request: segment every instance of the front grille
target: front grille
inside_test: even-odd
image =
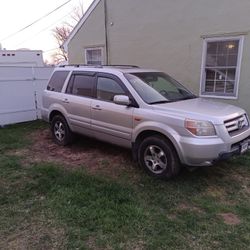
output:
[[[249,127],[249,123],[246,115],[245,114],[240,116],[239,116],[235,118],[228,120],[224,122],[226,128],[230,136],[233,136],[238,134],[245,130]]]

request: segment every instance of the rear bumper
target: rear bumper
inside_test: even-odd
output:
[[[49,122],[49,114],[48,110],[42,108],[41,111],[41,117],[44,121]]]

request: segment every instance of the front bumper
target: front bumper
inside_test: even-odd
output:
[[[221,160],[225,160],[231,158],[233,156],[237,155],[241,155],[248,151],[250,148],[250,137],[233,145],[232,146],[232,150],[229,152],[224,152],[220,153],[218,158],[213,162],[216,162]]]
[[[182,138],[180,141],[180,148],[181,152],[180,159],[183,164],[190,166],[209,166],[220,160],[224,160],[229,158],[235,155],[239,155],[247,152],[250,148],[250,130],[237,138],[233,138],[230,142],[224,142],[222,139],[217,137],[204,139],[205,138]]]

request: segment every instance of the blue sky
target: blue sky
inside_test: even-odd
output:
[[[67,23],[71,20],[70,16],[75,6],[78,6],[81,2],[85,10],[86,10],[93,0],[72,0],[67,4],[47,17],[38,22],[25,30],[7,39],[6,38],[10,35],[25,27],[41,17],[42,17],[69,0],[21,0],[1,0],[0,31],[0,42],[3,48],[10,49],[18,49],[23,48],[44,50],[44,59],[50,59],[50,55],[54,53],[54,49],[58,46],[52,34],[52,29],[66,21]]]

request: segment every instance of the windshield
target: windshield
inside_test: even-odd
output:
[[[175,80],[169,76],[164,73],[160,72],[142,72],[140,73],[133,73],[125,74],[125,76],[131,84],[144,101],[149,104],[157,104],[161,103],[172,102],[182,100],[195,98],[197,97]]]

